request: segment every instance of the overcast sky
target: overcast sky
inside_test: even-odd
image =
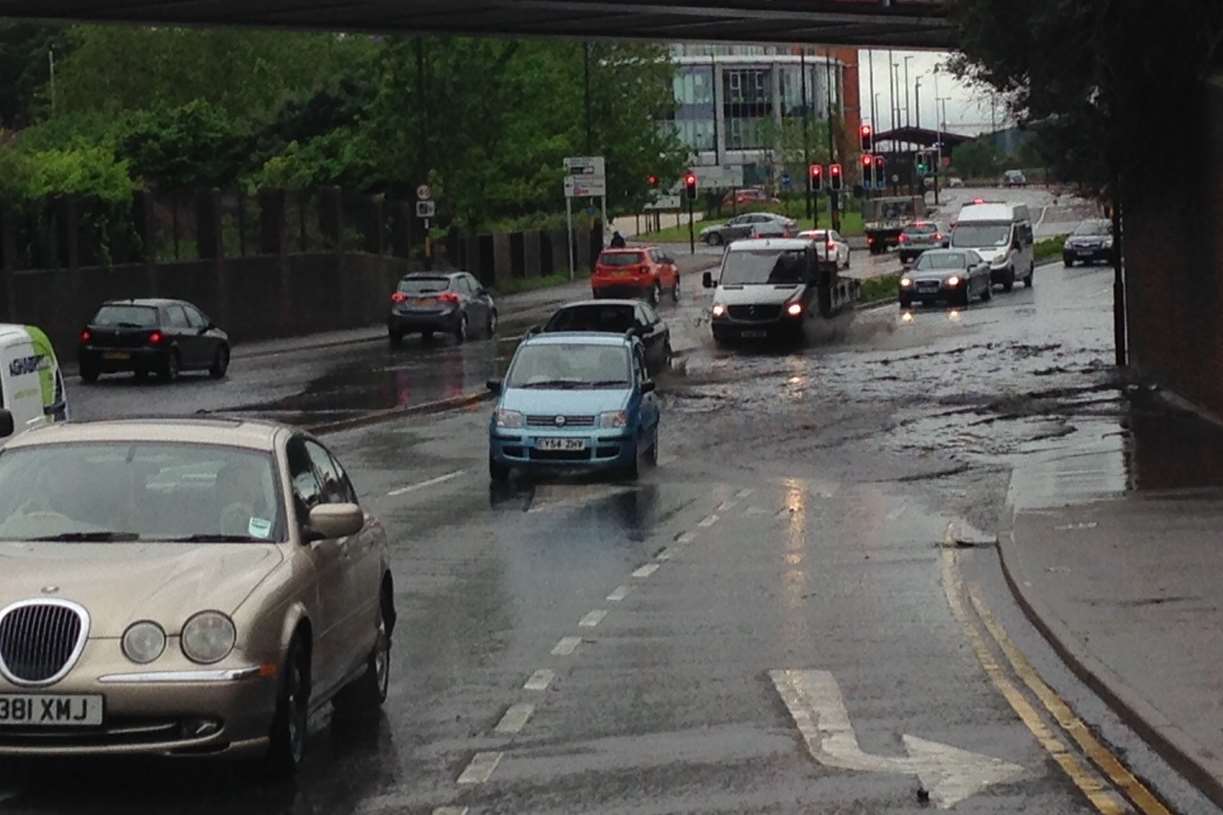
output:
[[[870,50],[862,49],[859,53],[859,67],[862,114],[863,121],[871,119],[871,62],[874,67],[874,91],[879,122],[875,122],[876,130],[883,131],[891,128],[890,103],[891,98],[888,67],[889,55],[897,65],[900,78],[895,98],[901,108],[901,120],[896,125],[903,124],[905,100],[905,57],[912,57],[908,62],[909,123],[933,129],[936,122],[935,89],[935,71],[949,56],[947,52]],[[953,132],[971,135],[990,131],[991,116],[990,93],[958,82],[944,70],[938,70],[938,95],[946,99],[946,115],[947,129]],[[995,113],[999,129],[1010,123],[1000,101]],[[920,118],[914,96],[914,87],[920,77]]]

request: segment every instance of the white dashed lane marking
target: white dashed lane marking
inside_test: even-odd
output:
[[[722,513],[728,512],[732,510],[738,505],[739,501],[725,501],[717,507],[717,512]]]
[[[607,615],[608,611],[599,609],[601,610],[594,610],[585,615],[579,622],[579,627],[590,628],[597,627]]]
[[[534,711],[534,705],[524,703],[511,706],[506,712],[495,728],[495,733],[502,735],[510,735],[519,733],[529,720]]]
[[[467,807],[460,807],[446,806],[434,809],[432,815],[467,815],[468,811],[469,811]]]
[[[709,528],[716,524],[719,520],[719,516],[715,514],[705,517],[698,525],[700,528]]]
[[[503,758],[503,752],[479,752],[474,756],[457,781],[461,785],[479,784],[486,782],[495,770]]]
[[[563,637],[550,652],[554,656],[567,656],[573,654],[577,647],[581,641],[581,637]]]
[[[696,537],[694,533],[690,532],[685,532],[676,539],[676,543],[682,545],[686,545],[694,541]]]
[[[666,562],[672,560],[672,551],[669,549],[664,549],[656,555],[656,560],[660,562]]]
[[[743,489],[738,492],[735,497],[740,500],[745,499],[749,497],[754,494],[755,490],[750,488],[746,488],[748,489]]]
[[[388,493],[388,497],[398,497],[413,492],[450,481],[460,477],[466,474],[466,470],[461,470],[422,482],[406,486],[392,491]]]
[[[626,585],[621,585],[615,589],[612,593],[607,596],[606,600],[610,602],[621,602],[630,592],[632,588]]]
[[[632,573],[632,576],[636,578],[648,578],[659,569],[659,564],[655,563],[650,563],[639,568]]]
[[[544,691],[548,688],[556,674],[551,670],[545,669],[536,670],[524,685],[524,690],[533,691]]]

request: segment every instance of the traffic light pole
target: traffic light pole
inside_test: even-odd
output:
[[[839,194],[837,190],[830,190],[830,207],[831,211],[830,215],[831,229],[839,231],[841,228],[839,206]]]
[[[807,212],[813,219],[813,227],[818,229],[818,206],[814,200],[813,187],[810,171],[809,170],[807,175],[806,196],[806,206]]]
[[[695,236],[693,210],[693,200],[694,196],[688,193],[687,197],[690,245],[690,254],[695,255]]]

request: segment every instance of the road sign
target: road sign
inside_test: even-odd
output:
[[[830,672],[819,670],[775,670],[768,673],[796,724],[813,758],[825,766],[855,771],[917,776],[937,807],[948,809],[992,785],[1017,781],[1028,773],[1025,768],[999,759],[905,734],[901,739],[909,755],[904,758],[866,754],[860,747],[838,684]]]
[[[415,190],[419,201],[426,201],[432,199],[432,194],[431,187],[427,184],[422,184]]]
[[[645,205],[644,210],[649,211],[663,210],[665,211],[681,209],[681,195],[662,195],[657,197],[654,201]]]
[[[744,186],[743,166],[715,165],[717,166],[691,166],[690,171],[696,174],[699,188],[703,190],[718,190],[735,188]]]
[[[786,173],[781,176],[781,183],[783,187],[787,188],[791,187],[792,183],[792,176],[788,173]]]
[[[571,176],[566,176],[564,180],[564,189],[566,198],[601,197],[606,195],[606,179],[590,180],[585,177]]]
[[[422,200],[417,202],[416,207],[416,214],[418,218],[425,219],[435,218],[436,206],[435,202],[427,200]]]
[[[592,180],[596,179],[605,180],[606,175],[604,157],[597,156],[593,157],[568,157],[563,160],[567,176],[584,177]]]

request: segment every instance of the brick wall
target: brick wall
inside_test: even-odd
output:
[[[1147,189],[1128,196],[1123,206],[1130,364],[1141,377],[1161,384],[1215,413],[1223,416],[1223,73],[1208,82],[1198,127],[1185,126],[1185,131],[1193,133],[1205,173],[1170,179],[1159,189]]]

